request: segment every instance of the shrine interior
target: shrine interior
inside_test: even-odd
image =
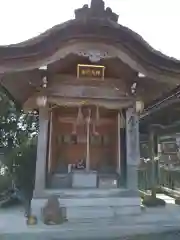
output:
[[[117,174],[118,162],[118,111],[116,110],[108,109],[91,105],[80,107],[70,107],[64,106],[56,108],[52,112],[52,123],[54,124],[49,127],[49,151],[48,156],[49,156],[47,169],[48,181],[47,185],[52,188],[68,188],[72,186],[71,175],[72,168],[76,168],[80,171],[86,168],[85,164],[87,156],[87,119],[89,116],[89,110],[91,113],[90,117],[89,136],[89,145],[90,171],[97,171],[99,178],[110,178],[119,181],[119,175]],[[82,165],[78,165],[80,161],[82,161]],[[99,182],[97,182],[97,187],[99,187]],[[60,177],[62,181],[59,181]]]

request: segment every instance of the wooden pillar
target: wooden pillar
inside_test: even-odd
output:
[[[156,197],[156,192],[157,176],[157,161],[156,163],[155,158],[157,155],[157,138],[155,129],[151,128],[150,127],[149,134],[149,154],[151,161],[151,178],[152,192],[152,196],[155,197]]]
[[[90,123],[91,122],[87,121],[87,137],[86,152],[86,171],[90,171]]]
[[[118,112],[118,131],[118,149],[117,160],[118,158],[117,164],[118,162],[117,169],[117,173],[120,174],[120,180],[119,187],[125,187],[126,185],[126,173],[127,169],[126,164],[127,166],[126,159],[126,138],[125,121],[125,117],[124,110],[121,110],[121,112]]]
[[[126,187],[127,183],[127,156],[126,151],[127,153],[126,144],[126,113],[124,109],[121,112],[121,117],[123,118],[123,122],[121,119],[120,137],[121,141],[120,142],[120,155],[121,160],[120,164],[121,172],[121,184],[119,184],[123,187]]]
[[[50,167],[50,171],[51,173],[55,171],[56,167],[61,163],[58,161],[62,160],[58,158],[59,154],[59,147],[62,148],[62,146],[59,146],[59,125],[60,127],[62,126],[58,124],[58,115],[55,109],[53,109],[51,117],[52,117],[51,124],[52,125],[51,130],[51,154]]]
[[[37,153],[36,168],[35,185],[34,194],[34,198],[36,198],[43,197],[45,188],[46,180],[46,168],[47,152],[48,132],[49,116],[48,112],[48,108],[44,107],[43,107],[39,109],[39,129],[38,138]]]
[[[86,120],[87,128],[87,137],[86,152],[86,171],[89,172],[90,170],[90,127],[91,115],[91,111],[92,110],[88,109],[88,116]]]
[[[118,111],[117,122],[117,173],[120,174],[121,174],[121,136],[120,138],[121,130],[121,118],[120,111]]]
[[[49,140],[48,149],[49,147],[48,152],[48,173],[50,173],[52,169],[52,156],[53,158],[52,154],[53,140],[52,142],[53,134],[53,113],[52,110],[50,114],[49,131]]]
[[[127,159],[127,188],[133,190],[138,190],[138,171],[137,173],[139,163],[140,161],[139,139],[139,119],[137,114],[134,108],[128,108],[126,111],[126,139]]]

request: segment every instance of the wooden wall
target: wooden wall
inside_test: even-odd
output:
[[[71,118],[72,116],[72,122],[63,122],[62,119],[67,116],[66,111],[62,108],[61,108],[53,112],[53,128],[51,149],[51,171],[54,172],[63,161],[66,165],[72,163],[70,164],[76,163],[79,159],[86,158],[86,124],[82,125],[76,127],[77,137],[77,143],[72,143],[73,122],[77,121],[76,120],[77,114],[77,109],[72,111]],[[102,114],[105,116],[100,117],[99,126],[96,127],[96,131],[99,133],[99,137],[93,137],[93,128],[91,124],[90,129],[91,141],[90,150],[90,165],[91,169],[95,169],[104,163],[112,165],[116,168],[117,158],[117,114],[115,113],[109,115],[104,113]],[[105,122],[103,122],[104,117],[107,117]]]

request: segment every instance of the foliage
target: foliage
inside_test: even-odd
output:
[[[8,148],[9,148],[14,145],[14,141],[16,132],[16,128],[17,124],[20,114],[20,112],[16,110],[14,103],[11,101],[9,99],[3,91],[0,91],[0,133],[0,145],[1,149],[5,150]]]
[[[12,168],[11,172],[14,180],[19,189],[22,190],[24,195],[30,197],[32,196],[32,194],[34,186],[35,173],[36,157],[36,137],[32,137],[34,138],[28,139],[12,150],[7,156],[7,165]]]
[[[38,114],[30,113],[26,114],[22,109],[17,107],[15,104],[1,88],[0,90],[0,149],[1,153],[3,153],[5,157],[3,159],[5,160],[0,159],[7,166],[8,170],[10,176],[13,176],[15,182],[23,189],[32,189],[33,184],[33,180],[35,168],[36,152],[36,138],[38,131]],[[1,192],[1,185],[0,190]]]
[[[12,184],[11,177],[10,178],[9,174],[6,174],[4,175],[0,175],[0,193],[4,192],[5,191],[11,187],[11,182]]]
[[[15,103],[11,100],[8,97],[3,91],[4,90],[0,89],[0,140],[0,148],[4,150],[8,151],[13,148],[19,146],[25,139],[30,138],[35,134],[36,135],[38,130],[37,119],[38,121],[38,116],[34,114],[30,113],[29,114],[25,114],[22,109],[16,107]]]

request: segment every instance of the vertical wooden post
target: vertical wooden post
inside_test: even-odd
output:
[[[120,174],[121,170],[121,140],[120,136],[121,132],[121,125],[120,127],[121,123],[121,120],[120,111],[118,111],[117,122],[117,129],[118,127],[117,132],[118,136],[117,134],[117,141],[118,139],[117,144],[117,173]]]
[[[124,187],[128,186],[127,185],[127,154],[126,137],[126,111],[124,110],[122,110],[122,113],[123,121],[120,122],[123,122],[123,126],[121,126],[120,133],[120,156],[121,162],[120,160],[121,177],[121,181],[120,185]]]
[[[48,134],[49,114],[48,109],[47,107],[43,107],[39,109],[39,126],[38,141],[37,152],[36,171],[35,183],[34,196],[35,198],[42,197],[43,197],[44,192],[46,185],[45,187],[46,179],[46,170],[47,150]]]
[[[151,161],[151,196],[149,197],[144,198],[144,199],[142,203],[144,204],[142,205],[154,207],[159,206],[163,206],[166,204],[164,200],[161,199],[156,197],[157,172],[157,167],[155,159],[155,157],[157,153],[157,146],[155,150],[155,134],[157,134],[157,129],[153,128],[156,126],[151,125],[149,131],[149,153]],[[157,138],[156,139],[157,141]]]
[[[91,115],[91,111],[89,108],[89,114],[87,118],[87,143],[86,147],[87,145],[86,158],[86,171],[90,171],[90,121]]]
[[[127,159],[127,188],[133,190],[138,191],[138,167],[140,160],[139,141],[139,118],[133,107],[132,108],[128,108],[126,111],[126,145],[127,153],[126,151]]]
[[[52,172],[51,171],[52,161],[52,141],[53,127],[53,112],[51,111],[50,115],[50,119],[49,134],[49,144],[48,148],[49,146],[48,153],[48,173]]]
[[[152,197],[156,197],[156,193],[155,188],[156,188],[155,184],[156,186],[155,175],[155,159],[154,144],[154,131],[151,127],[149,134],[149,153],[151,161],[151,183],[152,193]]]

